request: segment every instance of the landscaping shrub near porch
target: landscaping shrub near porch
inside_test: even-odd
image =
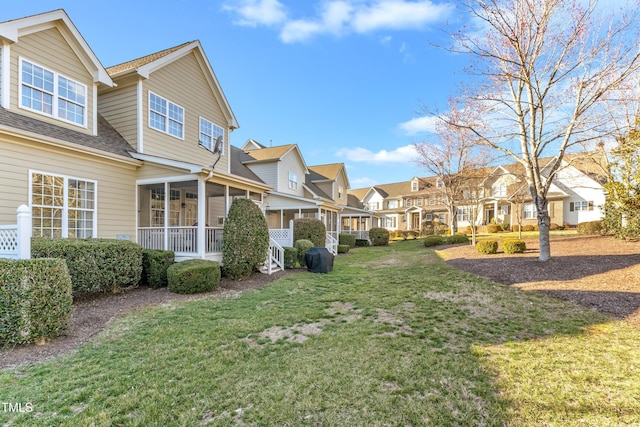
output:
[[[312,242],[315,247],[325,247],[326,243],[326,228],[323,222],[318,219],[301,218],[294,220],[294,242],[300,240],[308,240]]]
[[[479,241],[476,245],[476,248],[480,253],[485,254],[496,254],[497,252],[498,246],[498,242],[494,240],[481,240],[483,241]]]
[[[371,240],[373,246],[385,246],[389,244],[389,231],[384,228],[372,228],[369,232],[369,236]]]
[[[216,289],[220,282],[221,274],[220,265],[214,261],[199,259],[192,259],[173,264],[167,269],[168,287],[171,292],[188,294],[211,291]]]
[[[32,343],[44,338],[51,338],[57,336],[67,327],[72,309],[71,281],[65,261],[61,259],[0,260],[0,346],[6,347],[17,344]]]
[[[526,249],[526,245],[523,240],[515,239],[506,239],[502,241],[503,250],[507,254],[524,253]]]
[[[174,263],[175,255],[173,251],[157,250],[145,249],[142,254],[143,256],[143,269],[142,278],[144,283],[152,288],[158,288],[167,286],[168,282],[167,277],[167,269]]]
[[[111,239],[58,239],[34,238],[31,245],[31,254],[33,258],[60,258],[65,259],[71,277],[73,293],[88,293],[109,292],[116,293],[127,287],[136,286],[140,281],[142,273],[142,247],[130,241]]]

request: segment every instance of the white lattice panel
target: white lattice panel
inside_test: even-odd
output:
[[[0,229],[0,253],[13,253],[17,252],[18,248],[18,235],[17,228],[12,228],[8,229]]]

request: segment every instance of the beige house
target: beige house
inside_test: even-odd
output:
[[[229,145],[229,134],[238,124],[200,43],[193,41],[106,69],[101,64],[65,12],[55,11],[0,23],[0,135],[2,196],[0,200],[0,224],[14,224],[17,205],[26,204],[32,209],[34,236],[59,237],[100,237],[130,239],[148,248],[175,250],[177,259],[196,258],[221,259],[222,224],[234,197],[247,197],[262,205],[264,193],[272,188],[241,163],[239,156],[243,154]]]

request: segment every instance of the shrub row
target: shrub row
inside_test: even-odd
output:
[[[59,335],[68,325],[72,309],[72,283],[66,263],[61,259],[42,259],[10,260],[0,259],[0,345],[6,347],[17,344],[22,344],[35,342],[43,338],[51,338]]]
[[[192,259],[173,264],[167,270],[168,289],[172,292],[184,294],[188,294],[211,291],[216,289],[220,282],[221,272],[219,263],[212,261],[200,259]]]
[[[459,233],[452,236],[445,236],[447,237],[437,235],[429,236],[424,238],[423,242],[426,247],[430,247],[445,244],[452,244],[469,243],[469,238],[464,234]]]
[[[60,258],[65,259],[72,282],[72,288],[74,293],[118,292],[127,287],[137,286],[141,279],[142,271],[142,246],[126,240],[106,239],[56,239],[34,238],[31,245],[31,254],[33,258]]]

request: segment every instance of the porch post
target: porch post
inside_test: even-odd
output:
[[[228,214],[230,207],[231,204],[229,198],[230,200],[229,191],[229,186],[227,185],[225,185],[225,193],[224,191],[225,197],[225,220],[228,215]]]
[[[284,217],[283,219],[284,213],[284,209],[280,209],[280,227],[278,228],[284,228]]]
[[[170,250],[169,243],[169,230],[168,228],[170,216],[170,186],[169,182],[165,182],[164,185],[164,225],[163,223],[164,229],[164,250]]]
[[[30,259],[32,228],[32,222],[31,211],[29,207],[23,204],[18,207],[17,211],[18,253],[18,259]]]
[[[204,259],[206,255],[206,184],[206,180],[198,180],[198,207],[197,222],[198,226],[196,231],[197,235],[197,245],[196,249],[199,258]]]
[[[494,221],[497,225],[498,221],[498,202],[496,199],[494,202]]]

